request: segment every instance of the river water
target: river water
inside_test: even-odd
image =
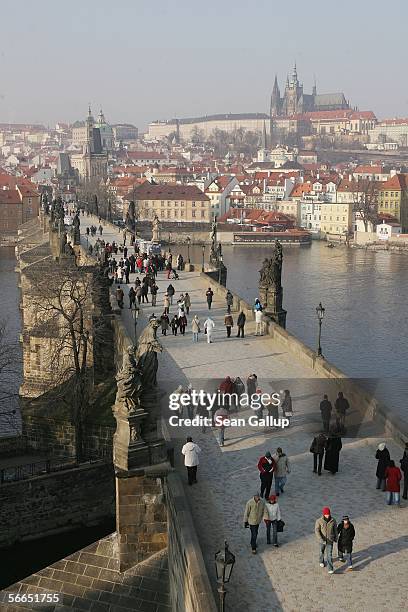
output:
[[[405,400],[408,393],[407,363],[408,359],[406,305],[408,301],[408,256],[403,254],[369,251],[338,246],[332,249],[327,248],[326,243],[316,241],[309,247],[285,247],[282,281],[284,292],[283,305],[287,312],[287,329],[314,350],[317,344],[318,326],[316,307],[320,301],[325,308],[325,315],[322,327],[322,348],[325,358],[370,390],[390,407],[408,420],[408,413]],[[270,254],[270,248],[263,246],[227,246],[223,248],[224,262],[228,269],[227,286],[252,304],[258,294],[259,272],[264,258]],[[191,249],[191,261],[200,261],[201,251],[197,246]]]
[[[316,348],[318,326],[315,308],[321,301],[326,310],[322,330],[322,346],[324,356],[351,377],[358,379],[390,407],[408,419],[408,411],[405,405],[408,389],[407,367],[408,359],[406,305],[408,301],[408,256],[403,254],[367,251],[363,249],[349,249],[339,246],[329,250],[324,242],[315,242],[309,247],[285,247],[282,282],[284,290],[284,307],[287,311],[287,329],[312,348]],[[258,294],[259,270],[270,249],[264,246],[227,246],[223,248],[224,261],[228,269],[228,287],[251,303]],[[15,260],[13,250],[0,248],[0,277],[2,289],[0,293],[0,318],[7,317],[10,332],[17,340],[20,324],[18,305],[17,275],[14,271]],[[191,247],[190,251],[191,261],[200,262],[202,256],[201,247]],[[183,248],[172,247],[172,251],[187,254]]]

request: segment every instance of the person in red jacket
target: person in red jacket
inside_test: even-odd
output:
[[[275,466],[275,462],[269,450],[265,455],[260,458],[258,462],[258,469],[260,473],[261,485],[261,489],[260,496],[263,497],[265,492],[265,499],[269,499],[273,478],[273,473]]]
[[[402,478],[401,472],[399,468],[395,466],[395,462],[390,459],[389,464],[385,471],[386,485],[387,500],[387,504],[390,505],[394,503],[399,505],[400,501],[400,482]]]
[[[219,390],[220,394],[223,398],[223,402],[222,403],[223,407],[229,410],[231,406],[231,400],[234,398],[230,396],[235,392],[234,384],[230,376],[227,376],[221,383],[219,386]]]

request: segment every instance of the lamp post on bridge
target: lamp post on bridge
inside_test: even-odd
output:
[[[225,612],[225,603],[226,593],[225,584],[229,582],[230,580],[235,561],[235,556],[229,550],[226,540],[224,543],[224,550],[218,551],[215,555],[215,565],[217,581],[219,584],[218,591],[220,598],[220,611]]]
[[[205,246],[203,243],[202,248],[202,272],[206,271],[205,270]]]
[[[318,345],[317,356],[319,357],[323,357],[322,353],[321,342],[321,333],[322,323],[324,316],[325,312],[325,308],[323,307],[321,301],[318,306],[317,308],[316,306],[316,312],[318,320],[319,326],[318,341]]]

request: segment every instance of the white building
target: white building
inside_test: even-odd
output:
[[[383,221],[383,223],[377,225],[376,230],[377,238],[381,240],[388,240],[392,238],[396,237],[402,233],[402,228],[400,224],[396,222],[387,222]]]
[[[368,132],[371,143],[383,143],[387,142],[398,143],[399,146],[406,147],[408,146],[408,118],[396,118],[394,119],[385,120],[379,123],[372,129]]]
[[[211,181],[204,192],[208,197],[211,203],[211,214],[212,218],[224,215],[230,209],[230,201],[229,196],[232,191],[239,183],[235,176],[219,176]]]
[[[308,200],[300,201],[300,215],[301,217],[300,226],[314,233],[319,233],[321,225],[321,208],[324,203],[323,201]]]

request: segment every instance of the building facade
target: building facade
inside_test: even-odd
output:
[[[40,201],[40,195],[34,186],[21,185],[17,184],[8,186],[3,185],[0,189],[0,236],[17,236],[17,231],[19,226],[37,217],[39,213]]]
[[[175,222],[197,222],[206,223],[210,222],[212,217],[211,208],[211,202],[207,195],[193,185],[163,184],[156,185],[147,182],[134,189],[134,196],[136,209],[141,220],[152,219],[156,214],[160,221]]]
[[[92,114],[91,108],[89,107],[88,112],[88,116],[85,121],[77,122],[72,126],[72,143],[77,146],[83,147],[89,142],[89,132],[91,127],[98,130],[100,138],[102,151],[112,151],[114,147],[114,134],[113,129],[106,121],[102,110],[101,109],[96,122]]]
[[[408,232],[408,186],[407,175],[401,174],[397,174],[385,181],[378,184],[378,212],[392,215],[401,224],[403,233]]]
[[[85,140],[83,144],[81,153],[75,153],[71,155],[71,162],[72,168],[76,170],[80,179],[84,181],[105,179],[107,175],[108,157],[107,151],[103,149],[100,129],[94,126],[94,120],[91,113],[91,109],[89,107],[88,116],[85,123]]]
[[[267,114],[259,113],[243,113],[241,114],[221,114],[195,118],[178,119],[174,119],[167,121],[156,121],[149,124],[147,138],[149,140],[162,140],[174,133],[179,140],[189,141],[198,131],[204,139],[208,139],[215,130],[220,130],[231,133],[238,129],[242,129],[253,132],[263,133],[265,127],[269,130],[269,118]]]
[[[321,207],[321,224],[320,226],[321,232],[327,235],[345,236],[353,231],[353,203],[324,203]]]

